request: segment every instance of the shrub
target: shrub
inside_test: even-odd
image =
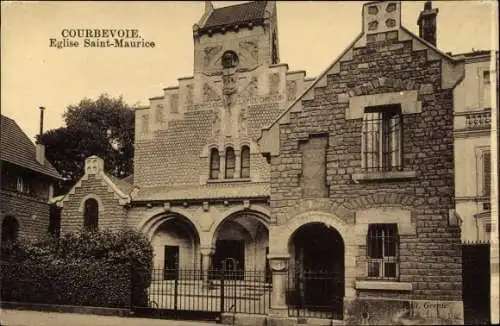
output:
[[[81,232],[65,234],[59,238],[47,237],[40,239],[9,244],[2,247],[2,260],[1,293],[3,300],[60,304],[100,306],[114,307],[143,306],[147,303],[146,291],[151,282],[153,250],[148,240],[140,233],[130,230],[113,232],[109,231],[93,232]]]

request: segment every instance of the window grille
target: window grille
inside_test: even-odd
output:
[[[365,171],[370,172],[379,172],[396,171],[401,170],[402,134],[402,118],[400,106],[390,106],[371,108],[366,108],[363,116],[362,145],[362,166]]]
[[[230,179],[234,178],[235,166],[235,154],[233,148],[230,147],[226,149],[226,159],[225,164],[226,162],[225,171],[225,178]]]
[[[249,178],[250,176],[250,150],[248,146],[243,146],[241,152],[241,178]]]
[[[393,279],[397,278],[399,273],[398,268],[398,254],[399,238],[396,224],[370,224],[368,232],[367,247],[368,255],[367,259],[368,267],[368,278],[387,279]]]
[[[210,162],[210,173],[209,178],[212,179],[217,179],[219,178],[220,170],[220,158],[219,153],[217,149],[213,148],[211,151]]]

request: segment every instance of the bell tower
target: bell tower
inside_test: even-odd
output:
[[[275,1],[254,1],[215,9],[210,1],[205,1],[205,9],[200,21],[193,26],[194,52],[194,74],[201,73],[208,76],[221,75],[225,69],[231,68],[239,71],[252,70],[259,66],[279,63],[279,55],[276,7]],[[225,66],[225,58],[232,61],[232,67]]]

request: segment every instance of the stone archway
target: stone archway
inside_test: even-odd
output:
[[[199,261],[199,256],[200,238],[196,228],[192,222],[185,217],[179,214],[170,214],[162,216],[149,229],[147,234],[150,239],[153,249],[154,255],[153,262],[155,269],[161,270],[165,270],[164,278],[168,279],[177,277],[179,270],[194,270],[198,267]]]
[[[289,262],[288,291],[289,305],[302,309],[319,312],[323,311],[334,312],[338,318],[342,319],[344,291],[344,241],[337,230],[322,223],[314,222],[302,225],[292,235],[289,241],[289,250],[290,258]]]
[[[212,268],[220,268],[229,266],[223,266],[226,262],[237,269],[242,271],[246,270],[259,271],[264,271],[267,265],[267,261],[266,257],[269,245],[268,218],[259,212],[248,210],[241,210],[233,213],[217,223],[213,231],[212,245],[215,250],[213,255],[212,264]]]

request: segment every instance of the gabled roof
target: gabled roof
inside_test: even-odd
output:
[[[15,121],[5,116],[1,115],[0,138],[0,160],[8,162],[54,178],[61,178],[61,176],[58,172],[46,158],[44,164],[40,164],[36,159],[36,151],[35,146],[26,134],[22,130]]]
[[[254,1],[251,2],[220,8],[215,9],[208,18],[205,23],[202,27],[205,28],[220,26],[230,25],[238,23],[248,22],[264,18],[267,1]]]

